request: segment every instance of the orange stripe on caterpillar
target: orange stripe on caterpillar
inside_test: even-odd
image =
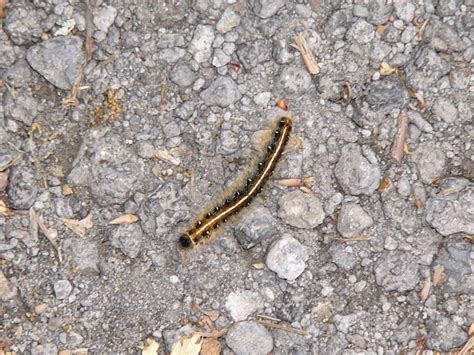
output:
[[[264,157],[257,165],[257,169],[255,173],[247,178],[245,185],[225,200],[223,204],[214,208],[205,214],[203,218],[198,220],[193,227],[190,228],[181,235],[179,239],[179,244],[185,248],[189,248],[198,245],[201,241],[209,238],[212,231],[222,224],[226,222],[228,218],[240,212],[244,207],[248,206],[255,197],[263,188],[267,180],[271,176],[276,165],[283,152],[289,137],[292,127],[292,120],[288,117],[283,117],[279,121],[273,133],[273,137],[269,143]]]

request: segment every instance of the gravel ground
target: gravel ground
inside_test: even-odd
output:
[[[3,9],[0,36],[1,103],[0,116],[0,318],[0,350],[22,354],[125,353],[139,353],[146,340],[155,339],[164,355],[180,337],[198,332],[220,332],[211,351],[209,337],[203,354],[250,354],[412,354],[421,349],[445,351],[466,346],[474,318],[474,191],[473,108],[474,2],[470,0],[299,0],[200,0],[141,2],[115,1],[37,0],[14,0]],[[221,229],[213,241],[189,253],[178,249],[176,241],[190,219],[230,187],[261,154],[263,135],[283,113],[292,115],[294,123],[290,145],[263,193],[238,219]],[[306,64],[307,54],[292,46],[300,34],[317,62],[316,71]]]

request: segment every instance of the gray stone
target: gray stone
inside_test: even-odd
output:
[[[256,94],[253,99],[255,103],[256,104],[263,107],[267,107],[268,104],[271,98],[271,92],[263,92]]]
[[[77,268],[79,272],[86,274],[99,274],[99,255],[97,247],[94,242],[88,240],[72,238],[64,241],[63,245],[63,249],[66,253],[72,257],[72,261]]]
[[[279,64],[282,65],[290,63],[293,60],[294,56],[292,52],[290,51],[289,46],[286,40],[273,40],[272,56],[275,61]]]
[[[407,0],[395,0],[393,3],[397,17],[404,21],[404,22],[409,23],[411,22],[414,16],[416,8],[414,4],[411,2]]]
[[[194,59],[199,63],[207,62],[211,58],[212,54],[212,46],[215,36],[213,26],[199,24],[195,29],[193,38],[190,45],[190,50],[193,55]]]
[[[278,204],[278,217],[284,220],[288,224],[298,228],[309,229],[314,228],[322,223],[325,217],[325,213],[321,201],[313,194],[304,193],[299,190],[286,193],[280,197]]]
[[[467,333],[452,320],[436,312],[436,313],[425,322],[426,326],[427,338],[426,347],[435,351],[448,352],[455,348],[460,348],[465,344],[468,339]]]
[[[404,107],[409,100],[408,93],[405,87],[399,80],[394,77],[390,76],[382,80],[374,81],[369,84],[366,100],[369,105],[377,107],[388,106]]]
[[[335,244],[330,247],[329,252],[330,253],[332,262],[336,264],[336,265],[344,270],[348,271],[354,268],[356,263],[357,259],[352,247],[341,244]]]
[[[247,42],[239,46],[237,50],[237,55],[239,59],[247,70],[249,70],[253,68],[260,63],[266,62],[270,60],[272,51],[271,47],[270,42],[263,40],[258,40],[254,41]]]
[[[214,51],[214,53],[212,63],[212,65],[218,68],[227,65],[231,60],[231,56],[225,53],[222,49],[218,48]]]
[[[324,30],[327,36],[332,37],[336,39],[341,39],[343,38],[352,19],[351,13],[349,9],[339,10],[334,12],[327,22],[325,26]]]
[[[328,75],[323,76],[319,77],[319,81],[317,87],[318,92],[319,92],[321,97],[327,100],[332,101],[336,101],[340,100],[341,96],[341,91],[342,83],[334,81],[332,77]]]
[[[289,96],[298,96],[307,93],[312,84],[311,80],[311,76],[308,71],[301,67],[297,66],[291,66],[284,68],[278,80],[277,84],[277,88],[278,92],[282,95]]]
[[[351,326],[352,326],[358,322],[362,315],[367,314],[364,312],[360,312],[351,314],[344,315],[336,314],[334,317],[334,323],[337,329],[341,332],[345,334],[349,332]]]
[[[58,350],[57,346],[53,343],[44,343],[38,345],[33,348],[31,354],[34,355],[56,355],[58,354]]]
[[[8,42],[4,41],[0,41],[0,68],[5,69],[10,67],[15,61],[16,57],[14,49]]]
[[[375,35],[375,27],[363,19],[359,18],[351,27],[348,32],[349,39],[354,39],[357,43],[365,44],[371,42]]]
[[[336,178],[343,189],[347,194],[356,195],[362,194],[371,195],[378,187],[380,182],[381,176],[380,168],[377,164],[369,162],[362,154],[360,146],[351,143],[343,147],[341,155],[336,165],[335,172]]]
[[[431,110],[433,114],[447,123],[452,123],[456,121],[458,114],[458,112],[454,104],[446,97],[440,97],[434,104]]]
[[[344,238],[349,238],[354,237],[358,235],[365,229],[373,225],[373,221],[371,217],[366,213],[362,207],[355,203],[345,203],[341,208],[338,219],[337,228]]]
[[[36,12],[30,4],[21,2],[13,2],[6,12],[6,17],[3,24],[4,29],[14,44],[19,45],[25,45],[37,41],[40,37],[43,31],[41,24],[41,19],[37,10]]]
[[[18,93],[14,96],[11,95],[10,92],[6,92],[4,96],[4,102],[5,118],[12,119],[21,122],[29,127],[32,124],[38,113],[38,104],[35,98],[28,93],[24,92]]]
[[[22,210],[30,208],[33,204],[36,198],[38,191],[38,184],[35,177],[35,170],[30,166],[24,165],[20,165],[12,168],[10,176],[10,181],[8,189],[8,196],[11,207]]]
[[[273,338],[267,329],[254,321],[248,321],[244,322],[239,322],[234,324],[230,327],[226,337],[226,345],[237,355],[245,355],[249,354],[258,355],[265,355],[270,353],[273,349]]]
[[[269,18],[275,15],[285,4],[285,0],[253,0],[252,3],[253,10],[255,14],[261,18],[265,18],[263,19]]]
[[[414,69],[411,65],[407,67],[407,83],[414,88],[422,90],[429,90],[436,82],[450,71],[451,65],[441,58],[437,53],[437,52],[427,47],[425,47],[420,49],[416,56]]]
[[[392,15],[393,10],[392,5],[385,0],[373,0],[368,3],[369,11],[369,20],[372,24],[376,25],[380,25],[385,24],[389,20],[389,16]]]
[[[55,297],[59,300],[64,300],[68,297],[71,292],[73,288],[71,284],[68,280],[57,280],[54,285],[54,289]]]
[[[142,229],[138,223],[131,224],[126,224],[120,225],[110,234],[109,238],[111,242],[112,246],[119,249],[126,255],[131,258],[137,257],[140,253],[143,242],[143,233]]]
[[[417,27],[410,25],[403,30],[403,31],[400,38],[403,43],[409,43],[414,39],[417,34],[419,30]]]
[[[431,133],[433,132],[433,128],[431,124],[423,118],[421,114],[417,111],[408,110],[407,114],[410,120],[410,122],[417,126],[420,130],[426,133]]]
[[[234,230],[234,234],[241,245],[244,249],[249,249],[260,243],[264,240],[270,237],[275,233],[277,222],[268,209],[262,206],[257,206],[252,209],[251,213],[244,215]]]
[[[188,65],[184,64],[177,64],[173,69],[170,74],[170,80],[177,85],[181,87],[185,87],[189,86],[193,83],[195,79],[195,75],[191,68]]]
[[[442,193],[435,197],[428,199],[426,207],[426,221],[442,235],[447,236],[456,233],[463,232],[467,234],[474,234],[474,184],[471,184],[452,194],[445,196]]]
[[[74,84],[76,79],[79,74],[81,66],[85,61],[85,57],[81,38],[76,36],[68,36],[66,37],[59,37],[51,39],[31,47],[27,50],[27,59],[30,66],[52,84],[61,89],[67,90],[71,89]]]
[[[289,280],[294,280],[299,277],[306,267],[306,262],[309,258],[307,250],[298,240],[290,236],[285,236],[273,243],[268,252],[266,258],[266,264],[269,269],[277,273],[278,277]]]
[[[427,27],[426,37],[429,41],[429,46],[435,50],[449,53],[453,52],[464,51],[468,46],[457,33],[455,29],[451,26],[435,19],[432,19]]]
[[[367,7],[363,5],[357,4],[355,4],[353,8],[353,15],[356,17],[366,18],[369,16],[369,12]]]
[[[396,197],[392,197],[394,198],[387,199],[383,201],[383,210],[386,218],[389,218],[393,220],[398,224],[402,231],[410,235],[416,232],[420,225],[419,218],[417,217],[415,205],[410,201]]]
[[[208,106],[217,105],[221,107],[226,107],[240,100],[242,96],[235,82],[231,78],[227,77],[219,77],[205,90],[201,93],[201,97]]]
[[[216,25],[216,29],[220,32],[222,33],[226,33],[228,32],[240,24],[240,16],[229,7],[227,7],[219,20]]]
[[[413,163],[415,163],[419,173],[421,179],[424,183],[431,184],[435,179],[435,178],[443,176],[445,170],[446,160],[445,156],[440,146],[433,141],[429,141],[420,144],[415,151],[411,156]]]
[[[397,191],[401,196],[406,197],[410,196],[411,192],[411,186],[409,178],[405,176],[402,176],[397,183]]]
[[[69,184],[89,187],[93,196],[99,204],[103,205],[124,203],[138,188],[145,175],[145,166],[143,160],[138,158],[132,147],[126,145],[121,137],[114,134],[96,138],[92,132],[92,136],[86,138],[82,148],[79,151],[72,169],[67,178]]]
[[[157,55],[157,59],[168,63],[174,63],[178,61],[183,58],[186,54],[187,52],[183,49],[178,47],[174,47],[172,48],[168,48],[158,51]]]
[[[5,81],[10,85],[16,88],[22,88],[30,84],[31,78],[31,70],[26,61],[24,60],[19,60],[8,69],[5,75]]]
[[[107,33],[109,28],[114,22],[117,15],[117,9],[112,6],[108,5],[103,5],[105,6],[101,6],[96,14],[93,18],[93,22],[96,27],[100,30],[106,33]]]
[[[233,320],[238,322],[239,321],[245,320],[253,313],[257,311],[263,307],[263,303],[261,297],[258,293],[251,291],[245,290],[230,293],[225,304],[225,306]]]
[[[459,7],[462,2],[462,0],[444,0],[438,2],[436,8],[436,13],[441,17],[447,16],[451,16],[455,14]]]
[[[408,252],[400,251],[386,251],[381,254],[377,260],[374,266],[375,275],[377,284],[383,287],[387,291],[393,291],[404,292],[413,290],[420,282],[419,267],[414,257]]]
[[[220,152],[224,154],[230,154],[234,153],[239,149],[240,143],[239,139],[239,135],[230,130],[222,130],[220,134],[220,139],[221,143],[218,149],[218,152]]]

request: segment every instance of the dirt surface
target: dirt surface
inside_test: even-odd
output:
[[[204,332],[201,354],[401,354],[426,349],[444,352],[468,347],[474,320],[474,216],[472,83],[474,4],[471,0],[387,0],[361,1],[205,0],[160,2],[21,0],[1,2],[0,65],[1,75],[0,152],[0,352],[23,354],[140,353],[148,340],[159,343],[158,353],[167,354],[181,337]],[[189,251],[176,248],[181,232],[254,173],[255,163],[265,155],[265,138],[283,115],[292,116],[293,126],[289,143],[266,187],[246,210],[222,226],[207,243]]]

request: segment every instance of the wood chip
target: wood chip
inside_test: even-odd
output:
[[[298,50],[301,54],[303,58],[305,64],[309,72],[314,75],[319,74],[320,69],[305,39],[302,35],[297,35],[293,37],[295,43],[289,44],[293,47]]]
[[[387,192],[391,189],[392,185],[392,181],[391,180],[388,176],[384,176],[380,182],[379,189],[379,190],[382,194]]]
[[[133,214],[124,214],[120,216],[109,222],[109,224],[115,225],[118,224],[129,224],[137,222],[139,219],[139,217]]]
[[[440,264],[439,264],[434,267],[434,268],[432,280],[433,282],[433,286],[435,286],[436,287],[441,281],[444,270],[444,266]]]
[[[402,112],[399,117],[398,123],[398,127],[397,131],[393,145],[392,152],[392,158],[397,164],[401,164],[403,158],[408,128],[409,120],[408,115],[404,112]]]
[[[161,160],[165,162],[169,163],[173,165],[178,166],[180,165],[181,161],[180,159],[173,156],[167,151],[165,150],[157,150],[155,153],[156,157]]]
[[[278,101],[277,99],[276,106],[285,111],[288,111],[288,106],[286,102],[282,99],[279,99]]]
[[[259,270],[265,269],[266,265],[264,263],[260,262],[261,263],[255,263],[251,265],[256,269]]]
[[[344,82],[343,87],[343,89],[342,100],[347,103],[348,102],[351,100],[352,96],[352,90],[350,85],[348,82]]]
[[[217,355],[221,354],[221,345],[220,341],[214,338],[206,338],[202,341],[202,345],[200,353],[202,355]]]

